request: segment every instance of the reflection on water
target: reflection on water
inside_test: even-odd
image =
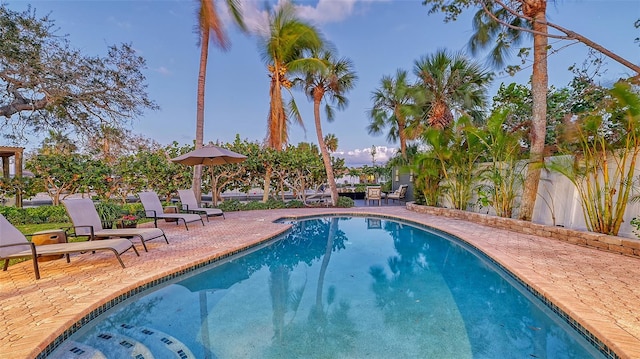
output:
[[[585,358],[602,356],[567,330],[567,326],[550,318],[546,310],[533,303],[485,262],[460,245],[438,235],[404,224],[382,219],[328,217],[299,221],[283,239],[264,248],[158,290],[114,312],[97,325],[77,335],[73,340],[87,344],[96,343],[98,335],[105,333],[133,336],[137,328],[158,333],[155,340],[171,336],[174,353],[182,349],[182,357],[209,358],[512,358]],[[146,344],[151,352],[163,349],[148,338]]]

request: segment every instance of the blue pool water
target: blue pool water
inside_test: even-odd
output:
[[[351,218],[325,217],[298,221],[282,239],[247,254],[233,258],[181,281],[175,281],[152,292],[123,303],[86,326],[59,347],[50,357],[100,357],[98,351],[111,358],[130,356],[140,358],[436,358],[600,358],[604,356],[506,274],[456,240],[428,230],[386,219],[355,217]]]

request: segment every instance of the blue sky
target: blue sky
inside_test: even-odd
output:
[[[88,55],[104,55],[108,45],[129,42],[147,61],[147,77],[150,97],[159,104],[161,110],[148,112],[134,123],[133,130],[164,144],[176,141],[182,144],[191,142],[195,136],[196,81],[198,73],[199,49],[194,31],[196,20],[196,1],[143,0],[120,1],[8,1],[9,8],[22,11],[29,3],[41,15],[49,14],[60,29],[59,34],[68,34],[72,45]],[[370,136],[366,129],[369,122],[367,112],[371,107],[370,95],[378,86],[382,76],[394,74],[399,67],[411,71],[415,60],[443,48],[453,51],[464,51],[472,31],[469,12],[455,22],[443,23],[441,15],[428,15],[428,9],[419,1],[320,0],[303,2],[302,16],[317,25],[326,38],[334,44],[339,54],[352,60],[359,77],[355,89],[348,93],[349,107],[344,111],[337,112],[334,123],[323,122],[323,133],[334,133],[339,141],[338,155],[346,157],[349,164],[371,164],[370,148],[378,147],[377,163],[384,162],[398,145],[386,142],[386,135]],[[243,34],[232,26],[227,26],[232,48],[225,53],[211,46],[207,79],[205,118],[205,141],[231,142],[238,133],[242,139],[262,141],[266,135],[267,123],[269,78],[259,50],[257,37]],[[560,0],[547,6],[549,20],[588,37],[636,64],[640,63],[640,47],[633,41],[640,33],[632,24],[640,17],[640,0]],[[566,85],[572,77],[567,69],[571,64],[583,62],[587,51],[584,45],[550,40],[552,47],[563,49],[549,58],[550,84],[560,87]],[[306,131],[294,124],[290,128],[290,143],[316,142],[311,107],[305,95],[296,91],[295,96],[301,108]],[[263,0],[244,0],[246,21],[253,27],[264,19]],[[497,75],[488,95],[493,96],[501,82],[527,82],[531,71],[529,67],[516,76]],[[611,60],[607,60],[605,82],[628,76],[630,71]]]

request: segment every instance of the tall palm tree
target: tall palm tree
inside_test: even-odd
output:
[[[546,20],[546,0],[527,0],[521,1],[518,7],[511,9],[504,5],[485,7],[476,13],[474,24],[475,32],[470,41],[470,48],[474,51],[492,46],[491,59],[498,66],[504,65],[504,56],[510,49],[512,45],[520,43],[527,31],[531,31],[533,38],[533,61],[531,82],[532,108],[530,136],[530,160],[525,179],[519,218],[525,220],[531,220],[535,203],[544,155],[544,151],[546,132],[546,126],[548,79],[547,62],[548,40],[548,26]]]
[[[324,139],[321,126],[320,107],[321,103],[325,100],[325,111],[328,121],[333,121],[334,117],[334,111],[332,104],[339,109],[344,109],[348,104],[348,99],[343,95],[348,91],[354,88],[357,77],[353,69],[353,63],[347,58],[336,59],[330,50],[324,50],[319,55],[314,57],[320,59],[326,66],[309,70],[305,75],[304,78],[296,79],[296,83],[300,83],[309,98],[313,101],[314,115],[316,133],[326,173],[331,195],[333,206],[337,205],[338,193],[328,148]]]
[[[270,106],[268,118],[268,132],[266,138],[266,145],[271,149],[281,150],[288,141],[288,133],[289,113],[293,114],[298,123],[302,125],[302,119],[298,111],[292,94],[287,106],[283,99],[283,89],[290,92],[292,83],[288,76],[302,73],[306,70],[324,66],[322,62],[317,59],[306,57],[311,51],[317,50],[323,47],[323,40],[316,28],[298,18],[294,7],[290,2],[286,2],[269,14],[269,33],[262,40],[261,47],[263,51],[262,57],[268,68],[270,79]],[[271,170],[268,163],[265,179],[263,201],[267,200],[269,193]]]
[[[380,83],[380,87],[373,92],[371,98],[373,102],[373,106],[369,113],[371,121],[368,127],[368,133],[375,135],[380,134],[384,127],[389,127],[389,131],[387,135],[387,140],[393,143],[400,142],[400,152],[403,158],[406,159],[407,140],[412,138],[407,138],[406,128],[409,120],[413,115],[415,101],[413,95],[414,89],[408,82],[408,75],[406,70],[398,69],[396,72],[395,78],[391,76],[383,76]]]
[[[327,148],[330,152],[335,152],[338,148],[338,141],[337,137],[333,134],[327,134],[324,139],[325,144]]]
[[[467,114],[476,121],[481,121],[483,111],[487,102],[487,90],[492,74],[486,70],[478,63],[470,61],[461,53],[451,54],[444,50],[439,50],[434,54],[422,57],[414,63],[414,73],[418,80],[417,85],[421,92],[416,104],[423,108],[424,118],[430,127],[445,128],[454,120],[454,110],[457,115]]]
[[[197,149],[203,146],[204,136],[204,117],[205,89],[208,55],[209,41],[222,50],[227,50],[229,47],[229,42],[224,31],[223,25],[220,20],[213,0],[198,0],[198,29],[199,41],[201,49],[197,90],[197,103],[196,124],[195,147]],[[227,5],[232,15],[235,22],[242,30],[246,30],[237,0],[226,0]],[[201,198],[201,187],[202,165],[197,165],[194,169],[192,188],[198,200]],[[210,35],[213,30],[213,36]]]

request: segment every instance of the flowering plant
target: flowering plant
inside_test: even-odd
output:
[[[121,221],[123,225],[131,225],[136,224],[138,219],[135,215],[129,214],[122,216]]]

